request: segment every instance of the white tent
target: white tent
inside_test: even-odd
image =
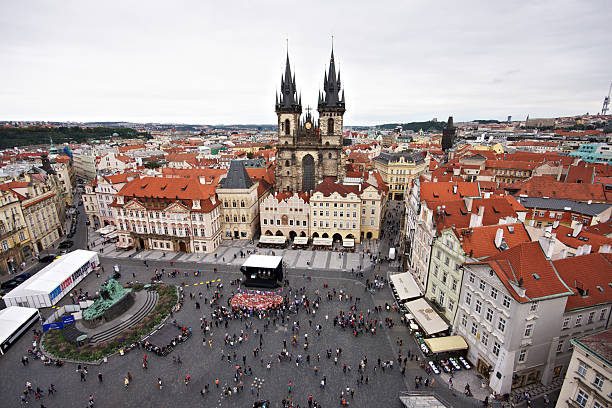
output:
[[[86,276],[100,264],[97,252],[78,249],[60,257],[4,296],[4,300],[7,306],[21,306],[39,308],[50,307],[54,305]]]
[[[249,257],[242,266],[250,268],[258,268],[273,269],[277,268],[282,261],[282,256],[256,255],[250,255]]]
[[[11,306],[3,310],[0,310],[0,354],[4,354],[9,347],[13,343],[34,323],[39,320],[39,314],[37,309],[23,307]]]
[[[398,297],[399,301],[403,301],[420,297],[422,295],[421,291],[410,272],[390,275],[390,280],[393,286]]]
[[[286,237],[282,236],[269,236],[263,235],[262,237],[261,235],[259,242],[262,244],[274,244],[281,245],[285,243],[286,241]]]

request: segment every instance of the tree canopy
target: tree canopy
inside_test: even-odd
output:
[[[0,127],[0,149],[18,146],[49,144],[51,137],[56,144],[69,143],[80,143],[95,139],[104,140],[111,138],[114,133],[118,134],[120,138],[149,137],[147,133],[143,133],[131,128],[119,128],[97,127],[86,128],[76,127],[24,127],[20,128],[12,127]]]

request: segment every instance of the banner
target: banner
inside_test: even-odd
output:
[[[61,322],[53,322],[55,323],[43,324],[43,332],[45,332],[49,330],[58,329],[63,329],[63,323]]]
[[[67,325],[75,322],[75,319],[73,315],[62,316],[62,321],[63,325]]]

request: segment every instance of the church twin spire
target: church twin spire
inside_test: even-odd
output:
[[[344,91],[341,86],[340,72],[336,73],[333,49],[333,45],[332,48],[329,69],[324,76],[323,91],[319,91],[318,100],[318,111],[329,109],[344,111],[345,106]],[[301,95],[298,94],[295,79],[295,74],[292,75],[290,65],[288,50],[287,53],[286,64],[284,76],[281,77],[281,86],[280,93],[276,93],[276,112],[292,112],[301,114],[302,110]]]

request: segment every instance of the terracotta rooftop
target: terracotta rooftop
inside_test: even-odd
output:
[[[608,220],[610,221],[603,222],[596,224],[588,226],[583,227],[583,230],[596,234],[604,235],[607,236],[608,234],[612,234],[612,220]]]
[[[462,247],[465,253],[471,257],[481,259],[500,253],[502,250],[495,245],[495,239],[498,229],[502,229],[503,233],[503,241],[509,249],[523,243],[531,241],[523,223],[514,223],[516,224],[494,225],[471,228],[466,228],[457,230],[457,235],[462,238]]]
[[[125,185],[117,194],[125,196],[127,201],[127,197],[142,198],[156,198],[173,199],[196,200],[204,200],[215,194],[214,187],[207,185],[203,185],[197,180],[192,178],[188,178],[177,180],[176,178],[156,177],[145,177],[145,178],[133,180]]]
[[[478,183],[472,182],[429,182],[421,183],[420,188],[420,199],[431,202],[450,201],[448,200],[459,199],[465,197],[480,197],[480,191]],[[454,191],[455,185],[456,187],[456,191]]]
[[[566,311],[607,303],[612,303],[612,288],[609,283],[612,283],[612,254],[591,253],[586,255],[571,257],[553,261],[553,264],[558,273],[568,286],[574,290],[575,294],[567,298]]]
[[[573,183],[569,183],[557,182],[553,176],[537,176],[522,182],[512,183],[504,188],[516,195],[526,195],[529,197],[540,197],[561,198],[579,201],[608,202],[612,202],[612,192],[608,192],[609,198],[607,198],[603,185],[599,184]]]
[[[608,245],[612,246],[612,239],[602,235],[581,230],[575,238],[573,235],[573,229],[564,225],[560,224],[557,228],[553,228],[551,232],[556,233],[556,238],[564,244],[572,248],[576,249],[581,246],[590,244],[592,253],[598,252],[601,246],[608,244]]]
[[[573,295],[572,291],[558,275],[555,270],[551,261],[546,259],[539,242],[526,242],[474,264],[489,265],[515,300],[519,302],[524,302],[546,298]],[[525,290],[525,296],[521,295],[518,285]]]
[[[602,331],[584,336],[576,339],[574,341],[581,344],[602,360],[608,365],[612,364],[612,329]]]

